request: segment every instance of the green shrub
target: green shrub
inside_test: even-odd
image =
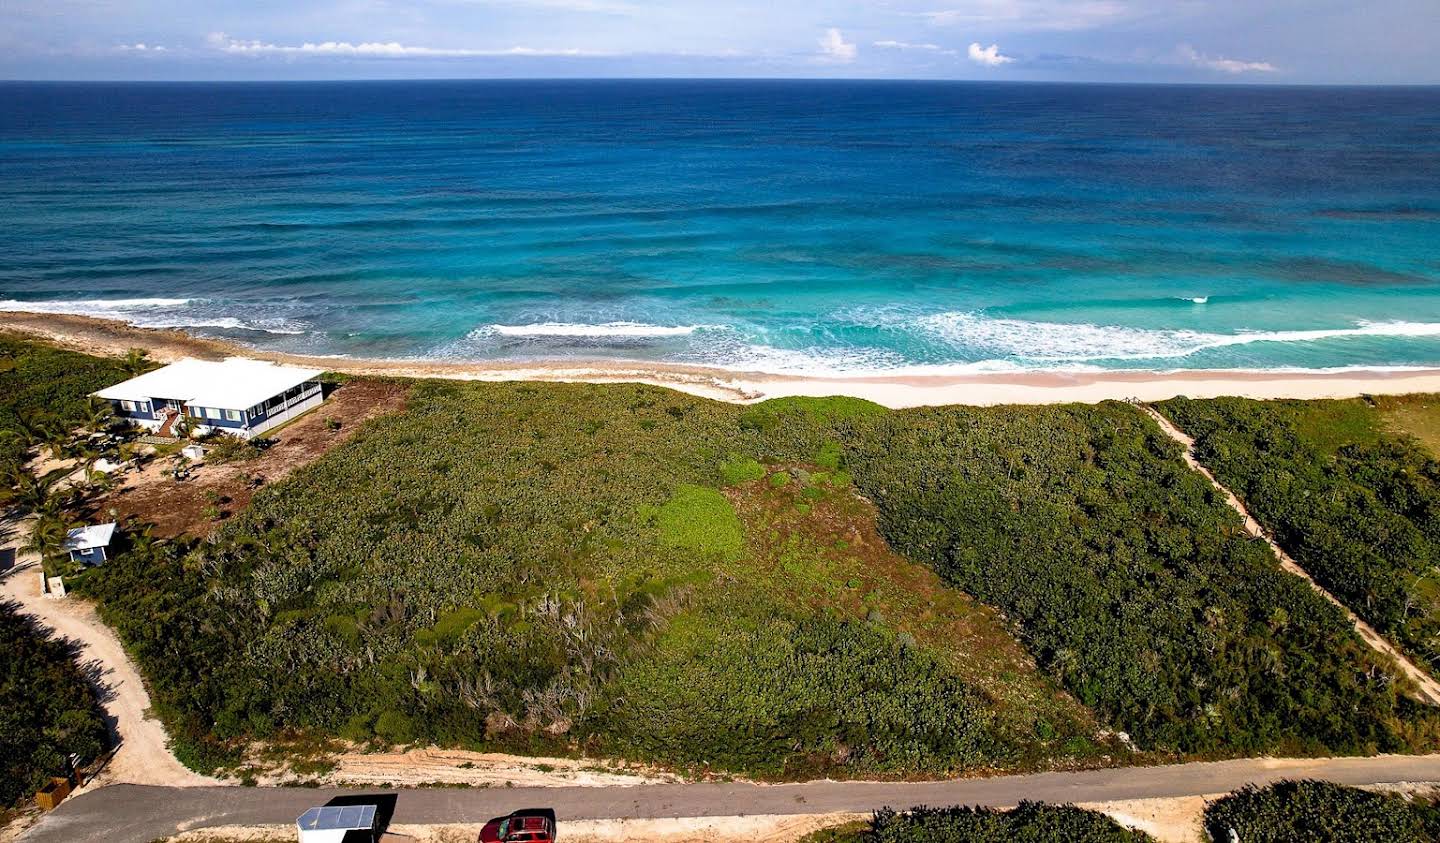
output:
[[[667,545],[716,555],[726,558],[735,558],[744,552],[744,539],[740,522],[728,500],[718,491],[688,484],[681,486],[667,502],[659,508],[656,519],[662,542]]]
[[[374,729],[377,736],[391,744],[406,744],[411,742],[416,738],[414,725],[409,717],[402,712],[394,710],[387,710],[379,715],[375,722]]]
[[[720,470],[722,485],[729,487],[737,486],[747,482],[762,479],[766,476],[766,471],[763,465],[754,459],[733,454],[730,458],[720,464]]]
[[[1204,819],[1206,830],[1217,841],[1230,841],[1232,830],[1244,843],[1308,843],[1312,841],[1345,841],[1349,843],[1422,843],[1437,840],[1437,811],[1429,805],[1411,803],[1396,795],[1375,793],[1322,781],[1285,781],[1262,788],[1247,786],[1206,806]]]
[[[999,810],[985,807],[917,808],[901,813],[888,809],[877,811],[868,828],[861,831],[858,837],[859,843],[1143,843],[1154,840],[1145,833],[1125,828],[1105,814],[1068,805],[1057,806],[1022,800],[1019,806],[1011,810]]]

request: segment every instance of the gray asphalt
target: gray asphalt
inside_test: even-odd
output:
[[[113,785],[67,800],[21,838],[26,843],[101,841],[109,843],[147,843],[184,830],[216,826],[289,824],[306,809],[333,799],[368,794],[397,794],[392,822],[415,824],[480,822],[521,808],[552,807],[561,823],[584,819],[655,818],[847,812],[863,812],[887,806],[974,804],[1006,807],[1026,798],[1051,802],[1086,802],[1223,793],[1249,783],[1262,784],[1288,778],[1319,778],[1350,785],[1440,781],[1440,755],[1279,761],[1258,759],[932,782],[813,782],[783,785],[707,783],[595,788],[590,787],[380,790],[350,789],[212,787],[189,788]]]

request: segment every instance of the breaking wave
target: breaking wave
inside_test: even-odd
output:
[[[1390,322],[1357,322],[1347,328],[1271,331],[1238,331],[1230,335],[1183,329],[1155,329],[1081,323],[1059,323],[986,317],[976,313],[944,313],[917,319],[918,326],[971,357],[979,355],[1037,362],[1078,362],[1108,360],[1143,360],[1184,358],[1207,350],[1263,343],[1301,343],[1350,338],[1411,338],[1440,337],[1440,323]]]

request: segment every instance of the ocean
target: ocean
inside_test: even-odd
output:
[[[379,358],[459,360],[605,358],[702,364],[752,371],[822,375],[1102,369],[1310,369],[1440,366],[1440,88],[1319,88],[812,81],[435,81],[423,82],[174,84],[0,83],[0,309],[96,315],[228,338],[272,351]]]

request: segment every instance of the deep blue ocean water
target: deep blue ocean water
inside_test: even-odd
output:
[[[957,371],[1021,368],[1312,368],[1440,365],[1440,89],[1087,86],[1033,84],[713,81],[465,82],[252,84],[0,84],[0,307],[117,316],[145,326],[178,326],[291,352],[447,359],[617,357],[800,372]]]

